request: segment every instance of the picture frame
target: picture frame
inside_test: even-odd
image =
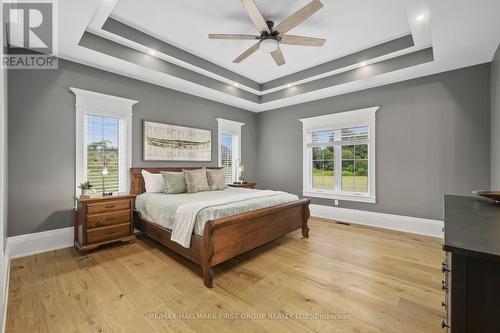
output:
[[[197,128],[146,120],[143,120],[143,161],[148,162],[182,161],[185,162],[212,162],[212,131],[207,129]]]

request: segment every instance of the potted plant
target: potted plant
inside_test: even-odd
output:
[[[87,182],[81,183],[80,184],[78,187],[81,189],[81,195],[85,195],[83,196],[89,195],[89,193],[93,186],[88,180]]]

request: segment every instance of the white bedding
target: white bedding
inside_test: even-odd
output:
[[[258,190],[235,188],[230,188],[220,191],[201,192],[190,194],[186,193],[178,194],[148,193],[143,193],[136,198],[135,207],[142,218],[168,229],[173,230],[177,208],[185,204],[212,201],[237,196],[244,194],[262,192]],[[298,200],[297,196],[292,194],[281,192],[275,192],[276,195],[260,197],[259,196],[241,201],[242,200],[230,200],[224,204],[213,205],[200,209],[196,215],[194,226],[192,233],[199,236],[203,234],[205,223],[209,220],[230,216],[255,210],[282,204],[293,201]]]
[[[209,200],[188,203],[178,206],[175,215],[174,224],[172,230],[171,240],[187,248],[190,247],[191,236],[193,232],[196,220],[196,217],[201,210],[207,208],[241,202],[251,199],[261,198],[275,196],[280,194],[284,194],[284,192],[271,191],[268,190],[264,191],[246,191],[235,195]]]

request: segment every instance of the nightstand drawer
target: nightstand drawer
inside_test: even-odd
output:
[[[130,209],[130,200],[121,200],[119,201],[110,201],[103,203],[88,204],[87,207],[87,213],[88,215],[108,212],[127,209]]]
[[[87,231],[87,242],[90,243],[111,239],[123,236],[130,234],[130,223],[125,224],[116,225],[90,230]]]
[[[87,229],[118,224],[129,223],[131,219],[130,210],[125,210],[121,211],[91,215],[87,215]]]

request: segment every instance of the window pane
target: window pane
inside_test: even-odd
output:
[[[324,162],[322,161],[313,161],[313,171],[312,180],[313,188],[318,189],[323,189],[324,187]]]
[[[364,145],[356,145],[355,148],[355,158],[358,159],[368,159],[368,145],[366,144],[362,144]]]
[[[312,133],[312,143],[317,144],[321,144],[321,143],[325,144],[325,146],[329,143],[333,143],[334,139],[334,132],[333,130],[330,130],[326,131],[320,131]]]
[[[86,169],[87,180],[92,184],[94,189],[99,192],[105,191],[108,192],[119,192],[119,186],[119,119],[117,118],[92,115],[86,115],[86,124],[87,132],[85,132],[87,145],[87,171]],[[103,175],[103,171],[106,166],[108,173],[107,175]]]
[[[354,146],[350,145],[351,146],[342,146],[342,159],[354,159],[354,153],[355,149]]]
[[[355,187],[354,166],[354,161],[350,160],[346,160],[348,161],[342,161],[342,190],[345,191],[354,191]]]
[[[324,170],[323,174],[324,184],[324,188],[329,190],[333,190],[334,188],[335,181],[334,180],[334,162],[332,161],[325,161],[324,164]]]
[[[367,160],[356,160],[355,165],[355,191],[358,192],[368,192],[368,164]]]
[[[323,160],[323,148],[321,147],[314,147],[313,150],[313,160],[319,161],[317,160]]]
[[[329,146],[328,148],[327,146],[325,150],[324,148],[324,160],[330,160],[330,161],[334,160],[334,148],[333,146]]]
[[[341,130],[341,139],[342,141],[363,140],[367,140],[368,138],[368,127],[357,127],[355,128],[345,128]]]
[[[226,184],[233,183],[233,167],[232,163],[233,157],[233,139],[232,135],[221,133],[221,165],[224,170],[224,179]]]

